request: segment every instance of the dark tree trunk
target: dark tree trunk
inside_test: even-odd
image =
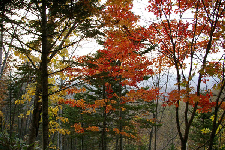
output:
[[[153,135],[153,126],[149,134],[149,145],[148,150],[151,150],[152,144],[151,146]]]
[[[1,13],[0,28],[1,32],[0,37],[0,78],[1,78],[3,70],[2,65],[2,57],[3,53],[2,55],[3,51],[3,22],[4,10],[5,6],[4,8],[4,3],[1,2],[1,7],[0,5],[1,11],[0,9]]]
[[[48,136],[48,76],[47,67],[48,61],[47,56],[48,58],[48,54],[47,29],[47,25],[46,8],[46,0],[43,0],[42,3],[42,14],[41,12],[42,20],[42,49],[41,66],[42,64],[41,68],[42,74],[41,72],[42,84],[42,134],[43,150],[46,150],[48,146],[49,141]]]
[[[123,120],[122,112],[120,104],[121,104],[122,90],[122,86],[121,81],[122,83],[122,78],[120,74],[119,78],[120,82],[118,83],[120,83],[119,88],[119,131],[122,132],[122,118]],[[123,137],[121,133],[120,132],[119,139],[119,150],[123,150]],[[120,64],[121,66],[121,63]]]
[[[107,148],[106,143],[106,106],[104,106],[103,113],[103,121],[102,136],[102,150],[106,150],[106,146]],[[105,88],[105,82],[103,82],[103,99],[107,98],[106,97]]]

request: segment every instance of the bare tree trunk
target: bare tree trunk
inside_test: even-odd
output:
[[[119,107],[119,131],[122,132],[122,119],[123,119],[121,106],[120,105]],[[120,84],[119,87],[119,106],[120,104],[121,103],[122,91],[122,86],[121,81],[122,83],[122,78],[120,74],[119,78],[120,82],[118,83]],[[119,139],[119,150],[123,150],[123,137],[121,133],[120,132]],[[121,63],[120,64],[121,66]]]
[[[116,150],[120,149],[117,147],[119,147],[118,145],[119,141],[118,143],[119,139],[119,137],[120,136],[116,135]]]
[[[57,147],[61,150],[62,150],[62,134],[58,132],[58,134]],[[61,118],[62,114],[62,108],[59,107],[59,114],[58,114]],[[61,127],[61,122],[59,119],[59,124]]]
[[[151,150],[152,144],[151,146],[153,135],[153,126],[151,130],[149,133],[149,145],[148,150]]]
[[[10,116],[9,117],[10,131],[9,131],[10,145],[13,143],[11,143],[12,141],[12,87],[11,82],[12,78],[11,73],[10,71],[10,78],[9,93],[9,110],[10,108],[9,112]]]
[[[102,136],[102,150],[106,150],[106,146],[107,148],[106,143],[106,106],[102,107],[104,108],[103,111],[103,121]],[[105,88],[105,82],[103,82],[103,99],[107,98],[106,97]]]
[[[63,135],[62,134],[58,132],[58,138],[57,143],[57,147],[61,150],[63,149],[62,138]],[[61,110],[63,109],[59,107],[58,115],[61,117],[62,117],[63,110]],[[63,83],[64,82],[63,79],[60,79],[60,89],[62,89]],[[61,122],[60,118],[58,122],[59,124],[61,127]],[[66,57],[63,57],[63,62],[65,58]],[[72,145],[71,146],[72,148]]]
[[[2,65],[2,60],[3,46],[3,18],[4,10],[4,6],[5,5],[1,4],[3,6],[0,6],[1,8],[1,16],[0,20],[1,18],[0,25],[1,30],[0,28],[1,31],[0,38],[0,78],[1,78],[3,70]]]
[[[42,18],[42,47],[41,68],[42,88],[42,136],[43,150],[46,150],[48,147],[49,140],[48,135],[48,74],[47,70],[48,58],[48,54],[47,29],[47,24],[46,7],[46,0],[43,0],[42,3],[42,10],[41,14]]]

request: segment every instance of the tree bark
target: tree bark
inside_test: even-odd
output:
[[[0,28],[1,31],[0,38],[0,78],[1,78],[3,70],[2,65],[2,55],[3,51],[2,53],[3,49],[3,19],[4,9],[4,5],[1,1],[2,5],[1,7],[0,5],[1,9],[1,16],[0,20],[1,18],[0,25],[1,30]]]
[[[106,150],[106,146],[107,148],[106,143],[106,106],[102,107],[104,108],[103,111],[103,121],[102,136],[102,150]],[[106,86],[105,88],[105,83],[103,80],[103,99],[107,98],[106,97],[106,92],[105,94],[106,90],[105,92],[106,88],[105,90]]]
[[[151,145],[153,137],[153,126],[151,130],[149,133],[149,145],[148,150],[151,150],[152,145]]]
[[[120,107],[121,102],[122,92],[122,83],[121,85],[122,81],[122,77],[120,74],[119,78],[120,82],[118,83],[120,84],[119,87],[119,131],[122,132],[122,118],[123,120],[121,105]],[[123,136],[120,132],[119,137],[119,150],[123,150]],[[121,66],[121,63],[120,64]]]
[[[46,5],[47,1],[45,0],[43,0],[42,3],[42,14],[41,12],[42,20],[42,49],[41,66],[42,64],[41,68],[42,74],[41,72],[42,84],[42,138],[43,150],[47,150],[49,141],[48,136],[48,76],[47,67],[48,61],[47,56],[48,58],[48,54],[47,29],[47,24],[46,9]]]

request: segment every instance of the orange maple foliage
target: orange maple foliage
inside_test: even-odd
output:
[[[148,28],[149,34],[148,39],[150,43],[157,43],[159,48],[160,56],[156,57],[156,61],[163,58],[164,66],[173,67],[176,75],[176,89],[171,91],[168,95],[166,102],[169,105],[176,105],[176,122],[179,135],[181,142],[181,148],[182,150],[186,149],[186,145],[190,128],[196,112],[202,112],[200,113],[216,110],[213,114],[217,115],[220,104],[218,97],[217,100],[213,100],[211,91],[209,90],[204,93],[201,93],[202,85],[207,84],[210,80],[213,81],[215,76],[220,80],[218,83],[222,85],[221,87],[224,88],[224,75],[222,61],[223,56],[219,56],[219,54],[224,53],[224,42],[224,21],[225,9],[224,11],[225,1],[221,0],[216,1],[208,0],[192,0],[188,1],[176,0],[175,1],[169,0],[150,0],[147,8],[149,12],[153,13],[156,20],[152,21]],[[184,113],[186,123],[183,134],[181,128],[179,114]],[[184,102],[185,108],[183,112],[179,111],[180,102]],[[218,126],[214,120],[214,130],[211,137],[213,139],[215,131]],[[194,81],[194,77],[197,77],[197,81]],[[193,107],[193,109],[189,109],[189,106]],[[213,57],[217,55],[217,59]]]
[[[142,88],[138,90],[131,90],[127,93],[127,97],[123,97],[123,100],[127,102],[134,102],[138,100],[139,99],[141,99],[147,102],[149,102],[157,99],[158,96],[160,96],[159,89],[152,89],[146,90]]]
[[[86,130],[95,131],[99,131],[99,127],[95,126],[88,126],[90,127],[86,128]]]
[[[71,127],[74,127],[75,132],[78,133],[83,133],[84,131],[83,126],[82,128],[81,123],[76,123]]]
[[[208,55],[213,54],[219,52],[219,47],[224,47],[224,41],[222,37],[224,34],[223,23],[222,19],[224,16],[224,10],[218,6],[224,6],[224,2],[218,1],[217,6],[214,6],[213,2],[209,0],[205,1],[195,0],[188,1],[188,3],[185,1],[157,0],[149,1],[148,11],[154,13],[155,16],[158,17],[159,21],[152,22],[148,29],[149,36],[148,39],[151,43],[157,43],[160,48],[159,50],[162,55],[156,59],[164,58],[164,63],[169,67],[174,66],[178,72],[179,80],[181,76],[189,83],[192,77],[191,75],[196,71],[193,67],[195,62],[196,64],[200,60],[204,62],[197,65],[201,66],[198,72],[201,74],[201,78],[204,84],[205,82],[210,80],[204,77],[209,77],[216,76],[220,78],[223,74],[221,62],[214,62],[206,61]],[[170,94],[169,100],[171,100],[168,104],[176,103],[175,100],[181,100],[177,94],[173,90]],[[185,75],[179,72],[186,70],[184,69],[189,69],[190,75],[185,79]],[[182,18],[188,11],[190,18]],[[177,81],[179,86],[182,81]],[[177,92],[182,95],[182,90]],[[191,9],[193,13],[189,12]],[[215,12],[211,11],[215,9]],[[206,101],[209,99],[203,99]],[[201,101],[195,101],[199,103]],[[207,106],[205,110],[208,110]],[[196,56],[197,58],[193,57]]]
[[[121,131],[117,128],[113,128],[113,130],[116,134],[120,134],[124,136],[133,138],[133,139],[137,138],[137,137],[130,133],[124,132],[126,131]]]
[[[115,111],[124,111],[127,109],[121,105],[129,102],[133,102],[137,100],[142,99],[147,102],[154,100],[159,94],[159,89],[154,89],[146,90],[138,87],[138,83],[144,80],[144,76],[153,75],[154,73],[152,69],[148,66],[153,64],[148,58],[140,54],[139,51],[146,48],[146,44],[142,41],[145,41],[149,35],[148,30],[142,27],[134,25],[138,18],[131,11],[132,6],[130,2],[123,5],[119,5],[115,2],[109,0],[108,5],[102,14],[103,21],[105,22],[105,26],[109,28],[105,31],[106,39],[104,43],[104,49],[98,50],[96,55],[83,56],[76,58],[74,58],[77,63],[82,65],[81,66],[67,69],[66,71],[69,78],[78,78],[91,85],[91,77],[100,81],[104,81],[103,85],[98,85],[106,87],[104,93],[105,93],[104,98],[95,100],[94,104],[88,104],[84,101],[80,104],[74,100],[69,100],[64,103],[68,104],[73,107],[82,107],[84,113],[95,113],[98,108],[104,108],[104,113],[109,113]],[[116,81],[123,88],[129,86],[140,90],[132,90],[128,92],[126,96],[119,95],[114,91],[112,86],[113,82],[109,81],[105,82],[105,78]],[[116,133],[121,134],[124,136],[135,138],[132,134],[121,131],[118,129],[113,129]],[[67,92],[73,94],[80,90],[72,89]],[[90,127],[86,130],[93,130],[93,127]],[[115,105],[120,106],[116,109]],[[76,126],[79,132],[81,130]]]
[[[198,103],[198,107],[197,111],[202,113],[209,112],[213,109],[212,108],[217,104],[209,99],[212,97],[212,92],[208,93],[204,95],[202,93],[199,97],[196,93],[194,94],[188,93],[185,89],[178,91],[179,90],[174,90],[170,92],[168,97],[168,101],[166,101],[167,105],[176,105],[174,106],[179,107],[179,105],[178,101],[182,101],[189,104],[189,105],[193,105],[193,108],[195,104]]]

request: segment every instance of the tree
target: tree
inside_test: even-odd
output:
[[[13,10],[15,9],[19,9],[23,8],[23,2],[19,0],[11,0],[5,1],[7,0],[2,0],[0,3],[1,7],[0,8],[0,12],[1,16],[0,21],[0,33],[1,31],[0,38],[0,79],[2,78],[5,68],[6,68],[8,59],[10,55],[11,50],[9,46],[8,48],[7,45],[3,42],[6,41],[10,43],[11,45],[13,41],[14,40],[14,36],[11,37],[12,38],[8,41],[7,37],[5,30],[7,30],[5,26],[4,28],[4,23],[8,23],[9,19],[10,20],[6,14],[13,14]],[[14,35],[15,31],[15,28],[12,28],[13,32],[13,35]]]
[[[110,144],[114,138],[117,142],[117,148],[124,146],[121,141],[125,138],[133,137],[138,133],[134,130],[139,130],[137,126],[134,122],[135,122],[144,128],[149,128],[156,124],[150,121],[150,116],[146,118],[142,117],[147,113],[151,114],[154,106],[149,98],[147,102],[147,91],[154,99],[153,91],[146,89],[140,89],[139,92],[135,90],[130,90],[125,83],[121,85],[122,82],[127,79],[124,75],[123,79],[119,76],[111,76],[111,75],[115,69],[119,69],[118,72],[119,73],[123,71],[120,64],[116,62],[114,58],[104,58],[108,55],[99,51],[96,55],[92,56],[88,56],[82,57],[79,61],[81,66],[77,68],[74,67],[67,70],[69,76],[76,79],[78,77],[84,81],[83,86],[79,87],[81,89],[73,88],[68,90],[68,93],[74,95],[74,100],[70,98],[65,100],[64,103],[68,104],[70,107],[74,107],[73,111],[79,113],[70,121],[74,122],[75,131],[81,136],[84,143],[91,142],[86,136],[90,137],[95,136],[93,139],[99,139],[93,142],[101,143],[101,149],[105,149],[112,144]],[[105,60],[105,64],[109,65],[107,69],[102,68],[103,64],[103,60]],[[134,97],[138,92],[139,96],[135,98]],[[128,62],[124,63],[120,62],[125,66]],[[142,96],[142,94],[146,96],[144,99]],[[89,132],[91,131],[95,132],[96,134]],[[141,74],[137,73],[136,77]],[[97,63],[99,60],[101,63]],[[141,70],[144,68],[138,68]],[[141,93],[145,91],[145,94]],[[83,138],[87,140],[85,140],[84,142]],[[110,55],[114,56],[115,54]]]
[[[28,144],[33,148],[36,135],[37,137],[41,111],[42,113],[43,145],[43,149],[47,149],[48,145],[48,107],[49,99],[48,101],[49,93],[49,86],[48,81],[49,77],[53,76],[60,73],[64,69],[70,65],[62,59],[64,55],[68,54],[68,48],[79,42],[85,35],[79,37],[81,38],[70,42],[69,37],[74,34],[80,33],[88,28],[91,28],[91,25],[87,23],[95,18],[87,18],[97,14],[100,8],[96,1],[68,1],[44,1],[40,2],[36,1],[24,2],[24,6],[23,10],[26,11],[28,16],[33,15],[32,19],[26,16],[22,16],[19,20],[14,21],[8,16],[11,26],[17,26],[17,31],[14,35],[9,27],[6,31],[10,35],[15,36],[16,42],[7,44],[15,49],[15,55],[19,56],[22,61],[31,63],[31,68],[35,73],[32,79],[32,81],[36,82],[36,92],[34,100],[33,122],[31,126],[30,136]],[[50,70],[49,66],[56,62],[56,57],[58,57],[58,62],[61,62],[61,66],[58,67],[58,70]],[[33,40],[28,41],[22,39],[26,36],[33,37]],[[98,33],[93,33],[91,29],[88,36],[91,37],[95,36]],[[18,9],[13,12],[16,14],[21,10]],[[40,95],[41,97],[42,102],[40,102]],[[47,9],[49,10],[47,13]],[[17,32],[22,31],[19,33]]]
[[[56,115],[62,104],[57,102],[67,94],[79,92],[75,97],[76,101],[65,101],[77,107],[77,111],[91,112],[91,114],[85,114],[88,120],[74,121],[75,132],[87,131],[97,135],[94,139],[101,141],[101,148],[105,149],[110,145],[107,140],[115,135],[115,148],[123,150],[126,137],[131,137],[135,129],[139,130],[139,126],[143,123],[148,123],[150,128],[160,120],[147,120],[152,116],[144,117],[141,110],[145,111],[144,105],[149,104],[150,110],[153,99],[159,105],[160,99],[164,100],[163,106],[175,106],[176,126],[180,141],[180,149],[185,150],[189,141],[189,135],[198,113],[205,114],[210,112],[213,117],[208,134],[209,140],[203,145],[210,150],[215,148],[218,131],[222,132],[225,112],[224,107],[224,51],[224,1],[220,0],[213,1],[193,0],[189,2],[184,1],[156,0],[149,1],[148,12],[157,18],[144,27],[137,25],[138,18],[131,10],[133,1],[115,1],[109,0],[105,3],[103,12],[96,0],[69,1],[65,0],[61,1],[33,1],[22,2],[23,9],[19,8],[12,11],[1,13],[5,23],[4,32],[12,41],[4,40],[4,44],[13,49],[15,54],[27,70],[23,70],[24,77],[29,76],[27,81],[28,91],[35,89],[35,94],[29,96],[34,102],[33,116],[28,143],[29,149],[33,149],[36,136],[37,136],[42,112],[43,149],[49,148],[49,132],[59,131],[54,129],[55,120],[66,119]],[[78,57],[71,61],[73,46],[86,37],[93,37],[97,34],[105,36],[103,41],[98,40],[104,48],[97,51],[97,55]],[[140,83],[154,75],[158,76],[169,69],[173,71],[176,79],[175,86],[170,90],[165,90],[160,87],[160,79],[155,87],[151,88],[140,87]],[[88,93],[81,92],[76,88],[72,88],[81,80]],[[99,122],[95,122],[89,129],[89,121],[94,116],[99,116]],[[150,52],[157,54],[148,59],[145,54]],[[90,91],[94,91],[96,95],[90,98]],[[65,81],[65,85],[59,84],[58,79]],[[108,127],[112,124],[112,132],[108,132]],[[13,20],[11,14],[18,17]],[[84,102],[81,98],[91,100]],[[83,113],[79,114],[80,118],[84,117]],[[24,100],[22,96],[17,102]],[[21,10],[25,15],[19,15]],[[155,113],[155,119],[160,117]],[[67,93],[63,90],[70,88]],[[126,126],[129,122],[133,126]],[[137,113],[135,119],[133,112]],[[96,133],[91,131],[99,129]],[[203,122],[197,122],[202,126]],[[162,90],[164,95],[159,94]],[[192,16],[187,18],[185,15]],[[109,121],[110,117],[114,119]]]
[[[203,147],[205,150],[207,146],[205,145],[206,141],[210,138],[210,131],[212,128],[212,120],[210,119],[212,116],[212,114],[210,113],[203,113],[201,114],[195,114],[198,116],[194,119],[193,123],[193,127],[192,127],[190,135],[190,139],[194,141],[195,145],[193,145],[193,149],[198,149],[196,148]],[[214,142],[218,140],[218,139],[215,138],[214,140],[215,140]]]
[[[220,88],[222,93],[224,86],[224,75],[222,69],[221,57],[217,60],[211,60],[209,56],[220,52],[219,47],[224,47],[224,30],[222,26],[224,22],[222,18],[224,14],[224,2],[219,0],[215,2],[209,1],[203,1],[197,0],[195,1],[191,1],[187,3],[184,1],[149,1],[148,11],[153,13],[158,20],[154,22],[149,26],[150,36],[149,41],[152,43],[158,43],[159,47],[159,51],[166,58],[168,66],[173,66],[176,71],[177,84],[176,85],[178,88],[169,93],[167,104],[174,104],[176,107],[176,122],[181,144],[181,149],[185,150],[188,139],[190,129],[196,112],[206,112],[213,109],[216,116],[221,105],[224,101],[220,94],[218,94],[218,98],[216,102],[210,100],[211,95],[209,90],[207,95],[201,95],[201,90],[202,82],[205,83],[209,80],[214,80],[215,76],[219,78]],[[184,130],[183,132],[180,120],[180,113],[184,113],[185,121]],[[212,149],[213,138],[215,137],[215,133],[217,124],[211,134],[209,149]],[[192,11],[193,18],[186,18],[183,16],[190,11]],[[185,104],[185,110],[181,112],[179,110],[182,100]],[[197,75],[197,84],[194,88],[194,79]],[[186,63],[187,59],[190,63]],[[172,15],[176,16],[173,19]]]
[[[19,0],[11,0],[7,1],[3,0],[0,3],[0,54],[0,82],[1,80],[0,91],[1,94],[0,103],[1,108],[0,113],[0,130],[2,133],[5,132],[3,121],[3,119],[8,126],[13,127],[14,118],[13,114],[13,110],[14,110],[14,113],[16,109],[12,109],[11,110],[13,103],[12,99],[16,97],[15,95],[19,95],[18,92],[14,92],[19,89],[18,88],[16,82],[12,81],[11,70],[11,63],[13,62],[11,55],[11,48],[6,45],[5,43],[6,41],[10,43],[12,43],[14,39],[14,36],[11,37],[11,39],[7,38],[5,23],[9,20],[6,16],[6,14],[13,14],[13,9],[19,9],[23,7],[23,3]],[[8,120],[4,120],[4,118],[8,118],[7,109],[8,106],[10,108],[9,116],[10,120],[11,121],[7,122]],[[14,131],[10,130],[10,138],[11,138],[11,133]],[[15,33],[15,29],[11,29],[14,31]],[[11,102],[6,101],[10,99],[10,101]]]
[[[146,89],[138,87],[138,83],[139,83],[149,76],[153,74],[152,69],[147,68],[151,63],[146,57],[141,55],[142,51],[147,47],[151,46],[144,44],[146,34],[144,28],[135,26],[134,24],[138,18],[130,11],[131,7],[130,3],[123,3],[120,5],[112,1],[108,1],[107,8],[103,14],[105,25],[110,29],[105,31],[106,37],[103,50],[98,50],[96,56],[85,56],[77,58],[76,62],[82,64],[81,67],[68,68],[67,71],[70,78],[78,79],[83,81],[91,87],[93,86],[92,90],[95,91],[94,95],[98,95],[99,99],[95,99],[95,102],[83,99],[77,100],[66,100],[66,102],[72,106],[81,107],[84,111],[82,112],[92,112],[92,111],[100,113],[99,117],[102,117],[102,122],[97,126],[101,129],[102,139],[101,148],[106,150],[106,130],[110,130],[109,124],[115,125],[114,132],[118,134],[116,140],[116,149],[123,149],[123,137],[130,136],[125,130],[126,124],[134,120],[134,116],[131,115],[133,111],[136,116],[139,114],[137,110],[132,110],[132,107],[138,109],[138,101],[142,99],[142,105],[146,105],[146,103],[150,103],[159,94],[157,89]],[[82,126],[82,122],[75,124],[75,130],[78,132],[85,130],[85,126]],[[77,88],[75,88],[68,91],[73,93],[77,92]],[[113,120],[108,123],[107,120],[111,115]],[[127,18],[130,20],[126,21],[122,18]],[[154,125],[150,121],[147,122],[152,125]]]

